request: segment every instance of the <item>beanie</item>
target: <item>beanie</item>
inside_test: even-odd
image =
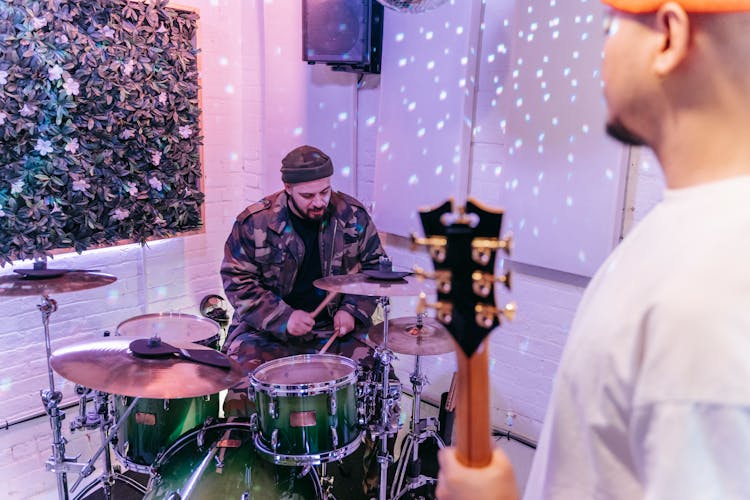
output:
[[[313,181],[333,175],[333,166],[330,158],[324,153],[315,147],[304,145],[294,149],[285,156],[282,160],[281,172],[283,182],[292,184],[297,183]]]

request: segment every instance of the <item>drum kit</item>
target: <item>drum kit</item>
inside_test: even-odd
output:
[[[179,313],[159,313],[133,317],[118,324],[115,336],[51,350],[49,319],[58,306],[51,294],[84,290],[109,285],[118,278],[97,271],[48,269],[37,265],[35,269],[0,278],[0,296],[40,296],[50,388],[40,392],[52,428],[52,456],[46,461],[46,469],[56,474],[59,499],[67,499],[94,470],[94,463],[103,456],[104,470],[73,498],[83,498],[97,488],[109,499],[116,483],[122,484],[148,499],[223,498],[333,498],[332,478],[326,475],[326,466],[350,456],[367,437],[380,445],[377,455],[380,499],[397,498],[437,480],[420,474],[419,445],[430,437],[441,447],[437,418],[420,418],[420,397],[427,380],[420,366],[420,357],[451,352],[454,346],[449,333],[438,321],[417,314],[415,318],[390,319],[390,296],[415,296],[427,290],[427,283],[407,273],[373,276],[363,273],[317,279],[314,286],[330,292],[374,297],[384,311],[384,321],[368,331],[375,366],[368,370],[347,357],[322,353],[291,356],[268,361],[249,374],[219,350],[221,326],[210,318]],[[78,416],[72,419],[70,430],[99,430],[101,445],[85,464],[66,456],[62,426],[61,393],[55,389],[54,372],[75,383],[80,398]],[[396,353],[415,355],[415,368],[410,377],[414,394],[411,420],[388,496],[388,466],[395,462],[387,443],[399,432],[401,385],[389,373]],[[219,393],[248,378],[250,382],[249,394],[257,410],[247,419],[219,418]],[[119,471],[123,469],[149,475],[147,486]],[[78,473],[78,479],[68,488],[68,473]]]

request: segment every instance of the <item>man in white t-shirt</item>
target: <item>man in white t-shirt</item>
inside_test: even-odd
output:
[[[586,290],[567,340],[525,494],[527,499],[750,499],[750,263],[750,70],[750,0],[602,0],[610,6],[602,72],[608,109],[607,132],[627,144],[651,146],[662,165],[668,188],[663,199],[604,262]],[[441,452],[438,499],[513,499],[518,497],[511,465],[499,450],[488,467],[472,470],[457,462],[454,449]]]

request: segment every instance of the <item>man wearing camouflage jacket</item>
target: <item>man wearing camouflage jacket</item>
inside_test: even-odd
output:
[[[221,273],[226,294],[235,311],[223,350],[250,371],[266,361],[291,355],[318,352],[333,333],[340,335],[327,352],[358,359],[369,354],[363,339],[377,303],[373,297],[338,295],[315,319],[309,313],[326,297],[326,292],[313,287],[314,280],[325,276],[349,274],[378,267],[379,258],[385,255],[375,226],[361,203],[346,194],[332,191],[330,183],[333,167],[330,158],[321,151],[310,146],[300,146],[283,157],[281,172],[285,188],[251,205],[238,216],[226,244]],[[248,415],[252,410],[245,393],[247,381],[229,392],[225,405],[226,415]]]

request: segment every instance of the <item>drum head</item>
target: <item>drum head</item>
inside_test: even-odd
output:
[[[194,315],[179,313],[154,313],[134,317],[126,320],[119,324],[116,330],[116,335],[138,338],[148,338],[157,336],[166,342],[190,342],[199,343],[218,336],[220,329],[220,325],[211,319]]]
[[[341,383],[352,377],[356,377],[356,363],[350,359],[341,356],[324,354],[311,354],[282,358],[267,362],[256,369],[252,376],[253,382],[263,386],[271,386],[282,389],[303,386],[316,386],[322,384]]]

